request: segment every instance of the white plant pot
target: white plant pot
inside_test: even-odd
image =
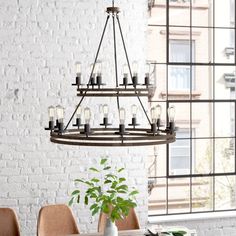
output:
[[[118,230],[116,225],[109,219],[107,219],[106,222],[106,226],[104,232],[104,236],[118,236]]]

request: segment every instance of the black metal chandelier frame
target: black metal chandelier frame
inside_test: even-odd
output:
[[[51,142],[60,144],[86,146],[139,146],[165,144],[170,143],[175,141],[175,131],[174,122],[168,122],[166,128],[160,128],[160,119],[156,122],[152,122],[149,117],[140,98],[141,97],[148,97],[148,92],[150,84],[149,77],[145,77],[145,81],[144,84],[139,84],[137,77],[132,74],[131,67],[122,30],[119,18],[120,9],[114,6],[114,0],[112,2],[112,7],[106,8],[107,16],[105,24],[96,54],[89,79],[86,88],[82,87],[81,79],[77,74],[76,81],[73,85],[77,87],[77,96],[81,97],[79,102],[69,120],[68,123],[64,126],[63,122],[56,121],[56,125],[54,125],[54,121],[49,121],[49,127],[45,130],[50,130]],[[118,128],[109,128],[108,118],[104,118],[101,128],[90,128],[90,124],[82,124],[80,119],[76,119],[75,128],[71,129],[68,128],[72,121],[75,115],[77,110],[81,105],[85,97],[116,97],[116,100],[118,111],[120,110],[120,97],[137,97],[137,98],[142,109],[151,128],[137,128],[138,124],[137,123],[136,118],[132,118],[132,122],[127,129],[124,124],[120,124]],[[99,54],[109,20],[112,16],[114,53],[116,88],[103,88],[104,84],[101,82],[101,78],[97,77],[97,82],[95,82],[95,78],[93,77],[96,63],[97,63]],[[123,83],[119,85],[118,74],[117,51],[116,24],[117,22],[128,67],[129,75],[133,83],[128,83],[128,78],[123,78]]]

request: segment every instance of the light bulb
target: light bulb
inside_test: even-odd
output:
[[[162,107],[159,105],[156,106],[157,115],[157,119],[160,119],[161,117],[162,111]]]
[[[79,106],[76,111],[76,114],[77,118],[81,118],[82,112],[82,108],[83,107]]]
[[[102,62],[100,61],[98,61],[95,66],[95,73],[99,75],[103,74],[102,73]]]
[[[76,62],[75,65],[76,70],[76,74],[79,75],[81,74],[81,63],[80,62]]]
[[[103,113],[105,118],[107,118],[108,117],[109,109],[108,105],[106,104],[104,104],[103,107]]]
[[[124,124],[125,123],[125,119],[126,113],[124,108],[120,108],[119,111],[120,120],[120,124]]]
[[[126,78],[127,77],[129,72],[129,68],[127,64],[124,64],[123,67],[123,74]]]
[[[157,111],[156,107],[152,107],[151,109],[151,113],[152,123],[156,123],[157,121]]]
[[[168,114],[169,122],[174,122],[175,116],[175,108],[173,105],[169,107],[168,110]]]
[[[131,111],[134,119],[135,118],[136,118],[137,113],[138,109],[138,108],[134,103],[131,107]]]
[[[85,123],[88,124],[90,123],[91,115],[91,111],[89,107],[87,107],[84,109],[84,113]]]
[[[57,119],[59,123],[63,123],[64,115],[64,108],[62,106],[58,105],[57,107],[56,105],[56,109]]]
[[[133,71],[133,75],[136,76],[137,76],[138,72],[138,62],[136,61],[135,60],[132,64]]]
[[[53,121],[55,116],[55,108],[53,106],[49,106],[48,109],[48,111],[49,121]]]

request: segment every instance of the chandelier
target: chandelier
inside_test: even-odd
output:
[[[137,62],[132,63],[132,72],[119,17],[120,8],[114,6],[114,0],[111,7],[106,8],[107,17],[105,24],[96,54],[94,62],[91,66],[91,72],[87,84],[82,84],[81,62],[76,62],[76,74],[75,83],[71,84],[77,88],[77,96],[81,98],[76,107],[67,124],[64,126],[64,108],[61,106],[52,107],[51,105],[48,109],[49,117],[49,125],[45,129],[50,131],[50,141],[54,143],[71,145],[88,146],[134,146],[155,145],[171,143],[175,141],[175,126],[174,122],[175,108],[172,106],[167,109],[167,121],[166,127],[162,128],[161,123],[161,105],[153,106],[150,111],[151,120],[141,100],[141,97],[148,97],[150,87],[151,87],[149,70],[144,77],[143,82],[139,83],[137,70],[138,66]],[[102,78],[101,63],[98,59],[99,54],[109,20],[112,19],[112,24],[114,51],[115,83],[114,87],[107,87]],[[91,127],[91,112],[90,107],[82,108],[82,102],[88,97],[110,97],[116,99],[117,109],[117,117],[119,117],[119,125],[113,127],[109,120],[109,106],[106,104],[102,105],[103,119],[99,127]],[[124,100],[133,97],[137,97],[138,103],[143,111],[148,123],[148,127],[139,127],[137,116],[138,106],[134,104],[131,107],[132,118],[128,127],[126,124],[126,115],[127,109],[120,107],[120,100],[123,96]],[[117,47],[116,26],[120,35],[126,59],[126,63],[123,67],[123,77],[121,82],[118,77]],[[69,128],[74,118],[76,118],[72,128]],[[83,114],[84,119],[81,118]]]

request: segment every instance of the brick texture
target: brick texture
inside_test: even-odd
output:
[[[69,194],[73,188],[73,179],[88,176],[86,171],[90,165],[95,165],[99,157],[106,155],[110,157],[111,165],[116,166],[126,166],[125,174],[132,185],[136,185],[142,194],[138,198],[139,205],[137,209],[141,224],[144,225],[146,221],[147,205],[147,196],[145,192],[147,184],[147,178],[145,168],[145,154],[144,149],[136,150],[132,148],[115,149],[72,147],[55,145],[49,142],[49,133],[43,130],[47,123],[47,106],[61,104],[66,107],[66,121],[78,101],[75,88],[70,86],[74,81],[74,63],[80,60],[83,64],[83,74],[88,76],[89,65],[93,62],[98,43],[106,18],[105,7],[111,4],[111,1],[91,0],[12,0],[8,1],[0,0],[0,129],[0,207],[11,207],[15,209],[19,218],[22,236],[36,235],[36,225],[39,208],[47,204],[67,203],[69,199]],[[117,1],[122,10],[120,17],[131,61],[136,59],[142,63],[145,57],[145,38],[144,34],[146,22],[146,0]],[[100,59],[104,61],[104,79],[110,81],[114,80],[112,56],[113,44],[111,30],[111,24],[109,24],[104,43],[101,49]],[[81,232],[97,231],[97,217],[91,217],[88,209],[82,205],[72,208]],[[113,101],[109,99],[105,101],[86,99],[85,104],[93,104],[94,112],[98,109],[101,102],[111,105]],[[124,53],[119,42],[119,64],[121,68],[124,63]],[[100,120],[94,118],[93,125],[99,124]],[[115,124],[117,116],[112,116],[113,121]],[[120,68],[119,75],[123,72]],[[121,101],[124,105],[127,101]]]

